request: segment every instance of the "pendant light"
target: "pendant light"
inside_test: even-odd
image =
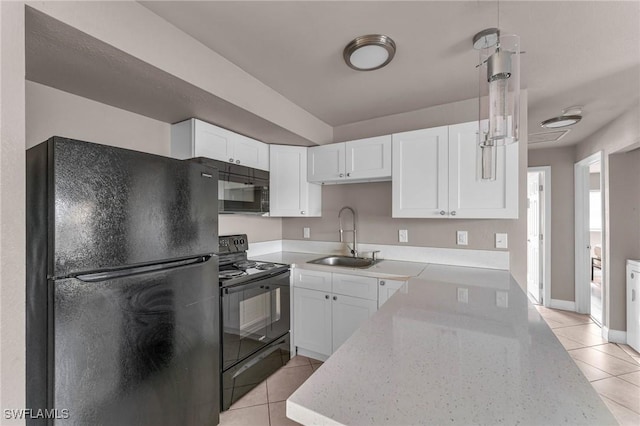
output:
[[[519,138],[519,108],[520,86],[519,66],[520,44],[518,35],[503,35],[498,28],[488,28],[476,34],[473,39],[473,47],[479,51],[479,92],[478,96],[479,110],[479,134],[478,142],[480,150],[481,179],[495,180],[496,176],[496,167],[497,151],[496,147],[517,142]]]

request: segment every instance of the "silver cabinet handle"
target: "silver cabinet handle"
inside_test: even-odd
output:
[[[304,215],[306,214],[305,211],[301,211],[301,214]]]
[[[236,164],[240,164],[240,160],[236,160]]]
[[[327,299],[329,299],[329,295],[325,295],[325,299],[329,300]]]
[[[229,162],[234,162],[234,159],[233,158],[229,158]]]
[[[351,173],[347,173],[347,177],[350,177],[351,175]]]
[[[453,216],[457,215],[456,214],[456,211],[452,211],[450,214]]]
[[[341,177],[344,177],[344,175],[345,174],[341,173],[340,172],[339,177],[343,178]]]
[[[438,213],[441,215],[445,215],[447,213],[443,210],[442,210]]]
[[[634,273],[631,273],[631,279],[634,279],[635,277]]]
[[[333,296],[333,299],[334,301],[337,300],[337,296]]]
[[[380,285],[383,286],[385,285],[385,281],[380,281]]]

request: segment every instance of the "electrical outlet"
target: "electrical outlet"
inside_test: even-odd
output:
[[[304,227],[303,230],[303,237],[307,239],[310,238],[310,228],[308,227]]]
[[[508,248],[508,234],[504,233],[496,233],[495,236],[495,247],[497,248],[501,248],[505,249]]]
[[[401,242],[407,243],[408,241],[408,230],[404,229],[406,230],[399,230],[399,242],[403,243]]]
[[[457,291],[457,298],[458,302],[463,303],[468,303],[468,289],[466,288],[458,288]]]
[[[468,245],[468,232],[466,231],[457,231],[457,245]]]

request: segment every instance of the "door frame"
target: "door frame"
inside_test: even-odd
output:
[[[575,201],[575,311],[584,314],[590,314],[590,305],[591,301],[590,292],[590,234],[589,219],[590,185],[589,169],[592,164],[599,162],[601,167],[600,178],[601,214],[603,224],[602,229],[602,252],[604,258],[606,251],[605,207],[604,188],[604,151],[599,151],[579,161],[574,165]],[[603,325],[607,307],[605,297],[606,275],[603,269],[607,267],[603,258],[602,283],[602,315]]]
[[[527,167],[527,173],[532,172],[540,172],[542,177],[543,192],[542,197],[544,205],[543,214],[543,242],[542,246],[543,254],[541,257],[542,264],[542,272],[543,298],[542,305],[548,308],[551,304],[551,166]]]

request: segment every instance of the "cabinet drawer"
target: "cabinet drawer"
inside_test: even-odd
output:
[[[314,290],[330,293],[332,291],[331,280],[331,273],[319,271],[307,270],[295,268],[294,273],[294,286]]]
[[[333,273],[333,293],[367,299],[377,301],[377,280],[376,278]]]

